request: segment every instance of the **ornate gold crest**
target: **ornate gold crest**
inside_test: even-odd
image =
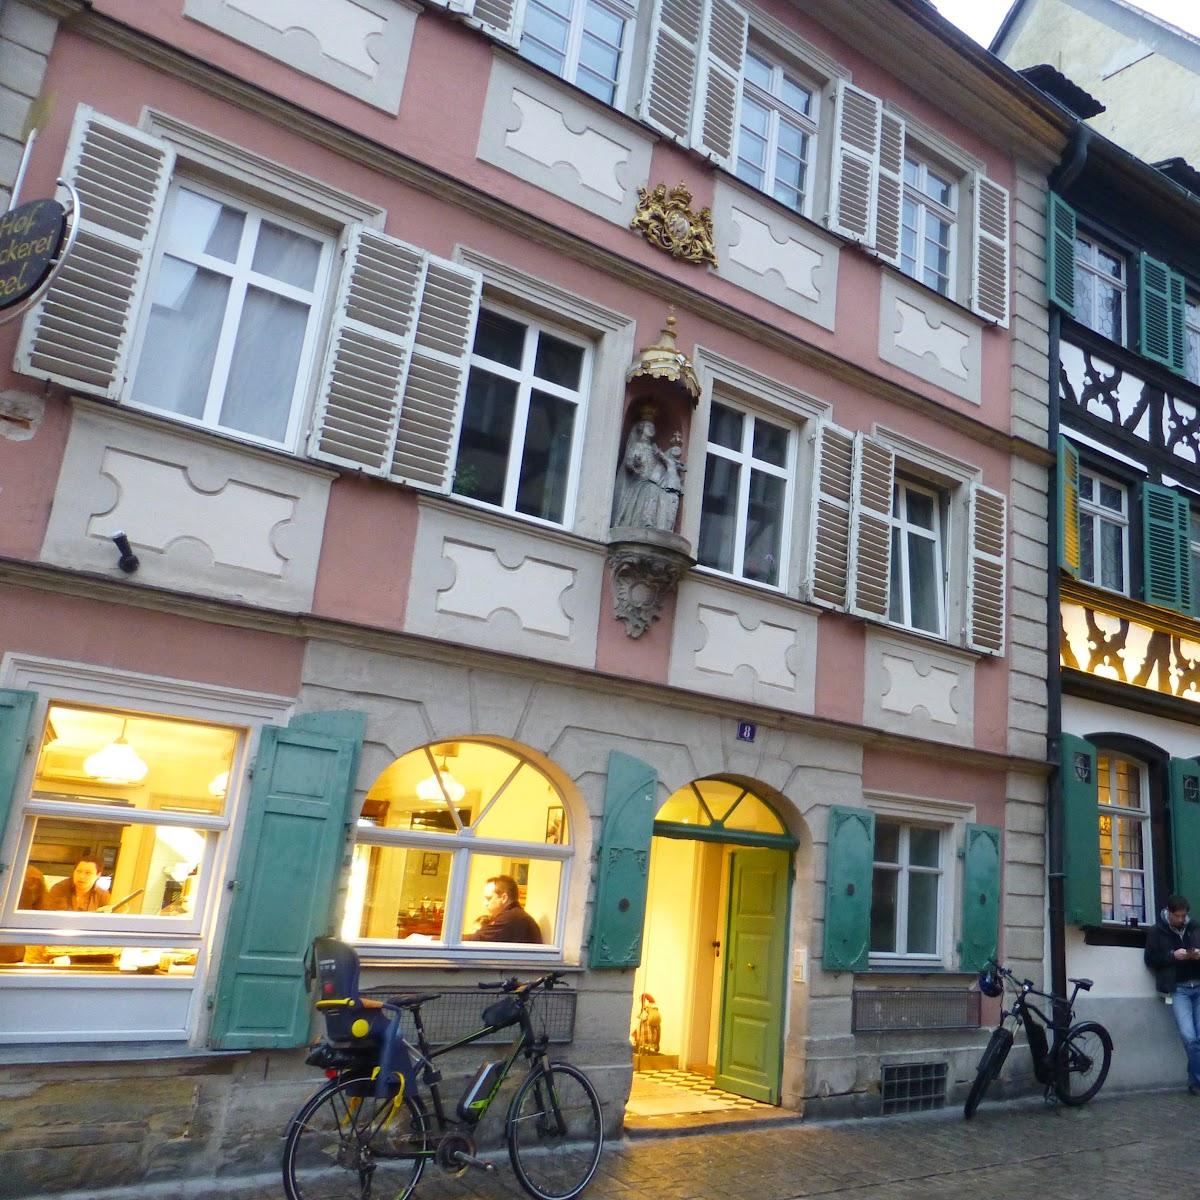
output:
[[[670,189],[661,183],[652,190],[638,188],[639,201],[630,227],[641,233],[649,243],[679,259],[698,264],[709,263],[716,267],[717,260],[713,243],[712,211],[706,207],[696,214],[691,210],[692,194],[682,183]]]

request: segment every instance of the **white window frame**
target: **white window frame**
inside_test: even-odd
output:
[[[546,70],[583,91],[597,102],[622,110],[626,103],[637,28],[637,6],[624,0],[567,0],[570,7],[567,40],[562,71],[558,72],[527,56],[521,49],[529,7],[538,0],[525,0],[521,13],[521,28],[516,32],[515,44],[518,52],[525,61]],[[593,7],[607,10],[624,21],[623,44],[619,54],[618,72],[611,101],[604,100],[579,84],[580,59],[588,10]]]
[[[894,541],[891,568],[893,580],[899,575],[902,612],[898,617],[889,610],[888,623],[910,631],[943,640],[947,637],[948,581],[946,566],[947,550],[948,498],[943,490],[934,485],[914,478],[901,470],[899,462],[893,492],[893,503],[890,519],[891,527],[900,534]],[[933,543],[935,554],[934,572],[937,584],[938,629],[932,630],[917,626],[911,620],[911,576],[908,559],[908,537],[910,533]],[[936,527],[933,531],[908,522],[906,498],[909,492],[927,496],[932,500]],[[904,514],[897,511],[898,505],[904,508]]]
[[[1185,366],[1187,379],[1194,384],[1200,384],[1200,298],[1188,293],[1185,299]]]
[[[1112,873],[1113,916],[1101,915],[1105,924],[1128,925],[1127,916],[1121,903],[1121,875],[1142,874],[1144,911],[1138,921],[1138,925],[1153,924],[1156,917],[1153,900],[1154,882],[1148,767],[1139,760],[1102,748],[1098,753],[1097,769],[1098,784],[1103,762],[1107,767],[1107,784],[1110,804],[1099,801],[1104,785],[1098,787],[1098,819],[1107,816],[1110,820],[1110,844],[1112,851],[1111,867],[1100,866],[1101,876],[1106,869]],[[1137,769],[1140,807],[1136,809],[1112,803],[1118,761],[1126,763]],[[1122,868],[1119,864],[1120,820],[1137,823],[1141,843],[1142,865],[1140,869]]]
[[[930,159],[919,147],[913,147],[910,140],[905,153],[904,176],[902,194],[900,269],[904,274],[950,300],[956,300],[958,291],[958,249],[960,218],[960,199],[963,194],[962,180],[957,173]],[[948,260],[945,288],[927,281],[926,274],[930,269],[925,260],[929,243],[925,231],[926,220],[930,215],[946,225]],[[909,269],[903,249],[903,231],[909,227],[906,217],[911,205],[916,211],[914,234],[916,241],[915,256]],[[930,174],[950,186],[951,200],[949,206],[937,200],[926,191]],[[908,181],[908,168],[910,162],[917,168],[917,181],[914,185]]]
[[[1131,569],[1129,548],[1130,492],[1126,484],[1081,465],[1080,470],[1079,505],[1081,545],[1085,537],[1091,540],[1094,579],[1084,576],[1081,554],[1080,580],[1122,595],[1131,595]],[[1124,586],[1118,590],[1101,583],[1098,576],[1102,575],[1102,549],[1101,527],[1104,522],[1121,529],[1121,551]],[[1087,477],[1097,486],[1103,483],[1120,490],[1123,510],[1119,513],[1083,496],[1083,481]]]
[[[1104,337],[1111,337],[1101,329],[1098,315],[1101,298],[1101,287],[1105,287],[1119,295],[1120,329],[1116,337],[1110,339],[1121,345],[1129,345],[1128,298],[1129,272],[1129,256],[1106,242],[1082,230],[1077,230],[1075,244],[1074,263],[1075,271],[1086,273],[1093,278],[1092,304],[1090,313],[1082,315],[1077,312],[1073,316],[1083,325]],[[1101,270],[1096,261],[1097,256],[1102,251],[1121,264],[1121,278],[1117,279]],[[1076,286],[1077,299],[1081,290]]]
[[[899,827],[898,862],[894,863],[874,859],[871,871],[882,870],[894,871],[898,876],[894,933],[896,949],[885,951],[870,951],[869,958],[871,965],[891,962],[910,966],[920,964],[940,966],[944,960],[947,863],[948,829],[940,824],[876,814],[876,839],[880,821]],[[909,877],[914,874],[937,875],[938,891],[936,905],[937,923],[934,951],[908,952],[907,947],[907,923],[909,896]],[[938,833],[938,861],[935,867],[915,866],[909,862],[911,832],[913,828],[930,829]]]

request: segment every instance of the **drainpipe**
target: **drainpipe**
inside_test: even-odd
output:
[[[1060,649],[1061,627],[1059,560],[1059,514],[1061,506],[1057,470],[1051,470],[1048,491],[1048,584],[1047,709],[1048,759],[1056,764],[1061,761],[1062,701]],[[1064,825],[1061,770],[1056,768],[1049,777],[1047,796],[1047,849],[1048,913],[1051,989],[1056,995],[1066,995],[1065,903],[1064,890]],[[1056,309],[1049,309],[1048,382],[1048,442],[1053,453],[1057,448],[1060,429],[1059,389],[1059,344],[1062,314]],[[1078,122],[1060,165],[1048,177],[1049,188],[1058,192],[1066,191],[1085,165],[1092,131],[1085,123]]]

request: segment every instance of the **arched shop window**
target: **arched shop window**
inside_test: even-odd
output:
[[[480,741],[434,743],[403,755],[383,771],[369,790],[355,828],[355,844],[341,932],[344,939],[372,948],[394,947],[418,954],[427,949],[486,952],[490,956],[501,950],[537,953],[559,949],[572,846],[567,807],[560,791],[537,764],[520,750]],[[488,878],[502,875],[515,879],[519,901],[541,929],[542,945],[472,941],[484,911],[483,892]]]

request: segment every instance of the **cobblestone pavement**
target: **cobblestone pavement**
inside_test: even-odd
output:
[[[964,1122],[958,1109],[917,1116],[747,1129],[734,1132],[617,1141],[606,1147],[600,1170],[586,1194],[587,1200],[726,1200],[791,1200],[802,1197],[836,1197],[840,1200],[945,1200],[951,1197],[999,1197],[1018,1194],[1051,1200],[1157,1200],[1200,1196],[1200,1100],[1181,1090],[1102,1097],[1083,1109],[1047,1109],[1040,1101],[984,1105],[972,1123]],[[416,1200],[510,1200],[523,1196],[504,1158],[494,1176],[473,1172],[457,1180],[431,1168],[417,1189]],[[181,1200],[279,1200],[283,1193],[277,1181],[242,1190],[227,1182],[201,1190],[175,1184],[168,1194]],[[162,1190],[122,1191],[121,1200],[166,1195]]]

